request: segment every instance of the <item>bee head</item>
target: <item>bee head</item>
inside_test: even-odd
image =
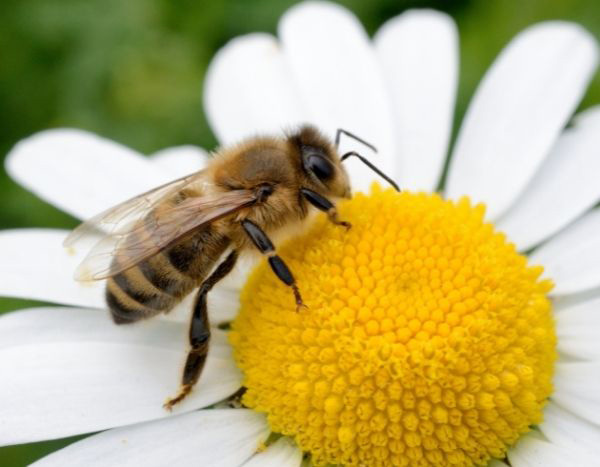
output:
[[[300,130],[292,134],[288,138],[291,144],[295,147],[304,176],[304,185],[328,196],[351,198],[351,190],[347,173],[334,147],[329,140],[325,137],[315,128],[311,126],[302,126]]]

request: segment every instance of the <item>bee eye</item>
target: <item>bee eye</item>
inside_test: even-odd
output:
[[[307,157],[306,161],[307,169],[311,171],[316,175],[319,180],[324,181],[331,179],[333,175],[334,169],[330,162],[320,155],[316,154],[312,154]]]

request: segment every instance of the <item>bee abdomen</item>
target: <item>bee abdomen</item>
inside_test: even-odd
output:
[[[205,279],[215,262],[228,247],[230,240],[206,229],[183,241],[139,263],[135,266],[114,276],[107,281],[106,299],[114,321],[118,324],[130,323],[169,311]]]
[[[109,279],[107,283],[106,294],[106,299],[113,316],[114,321],[119,324],[134,322],[138,320],[148,318],[162,312],[167,311],[174,307],[178,301],[176,297],[165,292],[155,287],[150,283],[144,280],[142,275],[138,267],[134,267]]]

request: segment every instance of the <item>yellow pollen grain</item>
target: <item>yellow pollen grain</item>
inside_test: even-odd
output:
[[[308,308],[296,313],[292,294],[263,262],[251,275],[241,295],[241,309],[230,334],[236,360],[244,375],[244,405],[266,414],[272,431],[293,437],[302,450],[310,454],[313,465],[384,466],[484,466],[493,458],[502,458],[510,446],[542,418],[542,409],[552,391],[551,381],[556,354],[556,340],[551,305],[547,295],[553,284],[541,278],[542,268],[529,265],[504,236],[483,220],[484,207],[471,205],[467,198],[451,203],[434,194],[398,193],[375,186],[369,196],[360,194],[339,206],[339,218],[352,223],[350,232],[332,224],[321,215],[305,234],[280,248],[280,255],[291,268]]]

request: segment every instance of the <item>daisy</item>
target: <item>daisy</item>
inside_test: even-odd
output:
[[[37,465],[224,465],[299,466],[306,451],[314,464],[395,465],[598,465],[600,433],[600,323],[594,309],[600,304],[600,211],[593,208],[600,198],[598,147],[600,143],[600,108],[589,109],[569,120],[597,66],[597,41],[578,25],[555,21],[531,26],[511,41],[486,73],[472,100],[453,147],[448,151],[458,71],[457,31],[449,16],[429,10],[411,10],[385,23],[371,41],[353,14],[330,3],[302,3],[289,10],[280,21],[279,38],[256,33],[232,40],[216,56],[206,77],[205,110],[222,145],[258,133],[275,133],[308,120],[330,135],[341,126],[378,145],[379,152],[368,156],[408,192],[398,195],[375,186],[369,196],[360,194],[339,208],[354,227],[347,235],[318,217],[305,234],[280,248],[298,280],[310,310],[296,315],[293,302],[262,263],[249,275],[243,266],[211,292],[209,307],[213,324],[232,322],[230,334],[215,328],[206,369],[194,391],[171,415],[161,408],[165,398],[175,392],[186,345],[188,301],[166,316],[130,327],[114,326],[103,309],[102,284],[81,285],[72,281],[72,272],[85,252],[61,250],[66,231],[34,229],[1,232],[1,294],[64,305],[13,312],[0,318],[1,444],[17,444],[105,430],[41,459]],[[147,158],[117,144],[80,130],[46,130],[17,144],[7,159],[7,170],[21,185],[82,220],[128,197],[203,166],[207,155],[197,147],[173,148]],[[367,192],[373,180],[362,166],[349,164],[354,189]],[[241,409],[221,403],[243,385],[247,388]],[[448,152],[451,162],[441,196],[436,194]],[[268,438],[271,430],[284,436]]]

